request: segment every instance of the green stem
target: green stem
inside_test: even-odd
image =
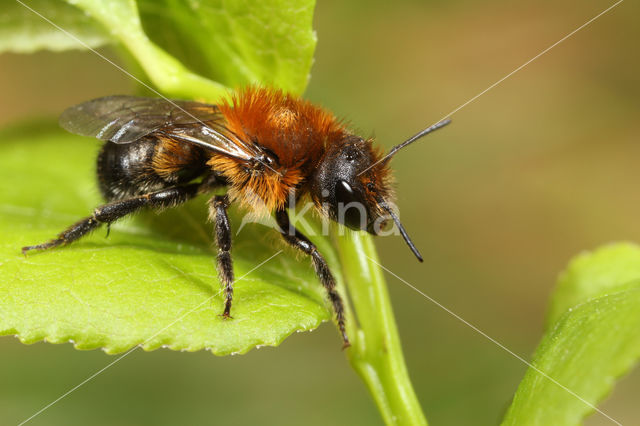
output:
[[[375,264],[378,260],[372,238],[363,232],[357,232],[348,237],[336,238],[341,262],[351,301],[357,317],[358,325],[352,317],[348,322],[352,346],[347,352],[351,364],[366,383],[387,425],[428,425],[411,384],[406,367],[385,281],[381,269]]]

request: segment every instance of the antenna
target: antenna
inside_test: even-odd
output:
[[[413,243],[408,234],[401,223],[398,217],[384,200],[379,200],[379,205],[385,209],[389,214],[399,229],[402,236],[409,247],[418,260],[418,261],[423,262],[423,259],[420,253]]]
[[[392,156],[396,154],[398,151],[419,139],[428,134],[445,126],[451,122],[451,119],[447,118],[419,132],[404,142],[392,148],[388,154],[379,161],[385,163],[390,160]]]
[[[390,159],[394,155],[401,149],[430,133],[445,126],[451,122],[451,119],[447,118],[421,131],[404,142],[392,148],[389,153],[379,160],[369,166],[358,174],[359,176],[366,172],[375,166],[381,163],[386,164]]]

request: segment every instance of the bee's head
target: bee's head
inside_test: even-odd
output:
[[[390,219],[394,222],[409,247],[417,258],[422,262],[422,257],[412,242],[393,209],[393,194],[391,184],[391,173],[387,163],[396,152],[425,135],[449,123],[449,120],[445,120],[422,131],[393,149],[386,156],[373,148],[372,141],[353,135],[345,135],[340,142],[330,144],[311,180],[311,192],[313,200],[323,214],[336,221],[352,229],[363,230],[375,235],[380,234],[385,228]]]
[[[422,258],[410,239],[392,208],[393,199],[391,171],[381,152],[374,149],[371,141],[350,135],[340,143],[331,145],[314,173],[311,184],[311,193],[315,203],[326,216],[354,230],[364,230],[374,235],[380,234],[387,226],[389,219],[393,220],[412,251],[421,262]]]
[[[384,210],[379,204],[379,200],[385,200],[391,197],[390,178],[390,171],[386,164],[377,163],[382,156],[373,149],[372,142],[353,135],[349,135],[339,143],[331,145],[313,175],[311,193],[316,204],[325,215],[338,222],[352,229],[359,230],[365,230],[375,235],[383,228],[387,221]]]

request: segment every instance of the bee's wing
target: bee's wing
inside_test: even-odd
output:
[[[254,146],[243,142],[224,127],[224,119],[217,106],[191,101],[178,101],[159,98],[149,98],[119,95],[91,100],[69,108],[62,113],[59,120],[60,125],[69,132],[119,144],[131,143],[154,132],[158,132],[182,141],[195,144],[212,151],[242,160],[250,160],[260,154]]]
[[[118,95],[94,99],[69,108],[62,113],[59,120],[60,125],[69,132],[85,136],[95,137],[102,140],[122,144],[131,143],[165,126],[195,123],[219,119],[220,113],[217,106],[189,101],[170,101],[159,98],[148,98]]]
[[[194,125],[176,126],[160,129],[158,132],[173,139],[197,145],[202,147],[207,150],[240,160],[247,161],[257,160],[263,153],[256,144],[247,144],[227,129],[222,121],[211,121],[203,125]]]

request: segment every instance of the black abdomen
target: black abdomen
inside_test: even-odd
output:
[[[203,173],[206,166],[204,156],[199,148],[189,146],[181,149],[176,160],[177,166],[168,171],[164,166],[171,163],[173,150],[168,152],[166,143],[153,137],[147,137],[128,144],[105,143],[97,158],[97,172],[100,190],[104,198],[109,201],[127,198],[148,193],[179,184],[189,182]],[[185,150],[189,154],[187,159],[183,158]]]

